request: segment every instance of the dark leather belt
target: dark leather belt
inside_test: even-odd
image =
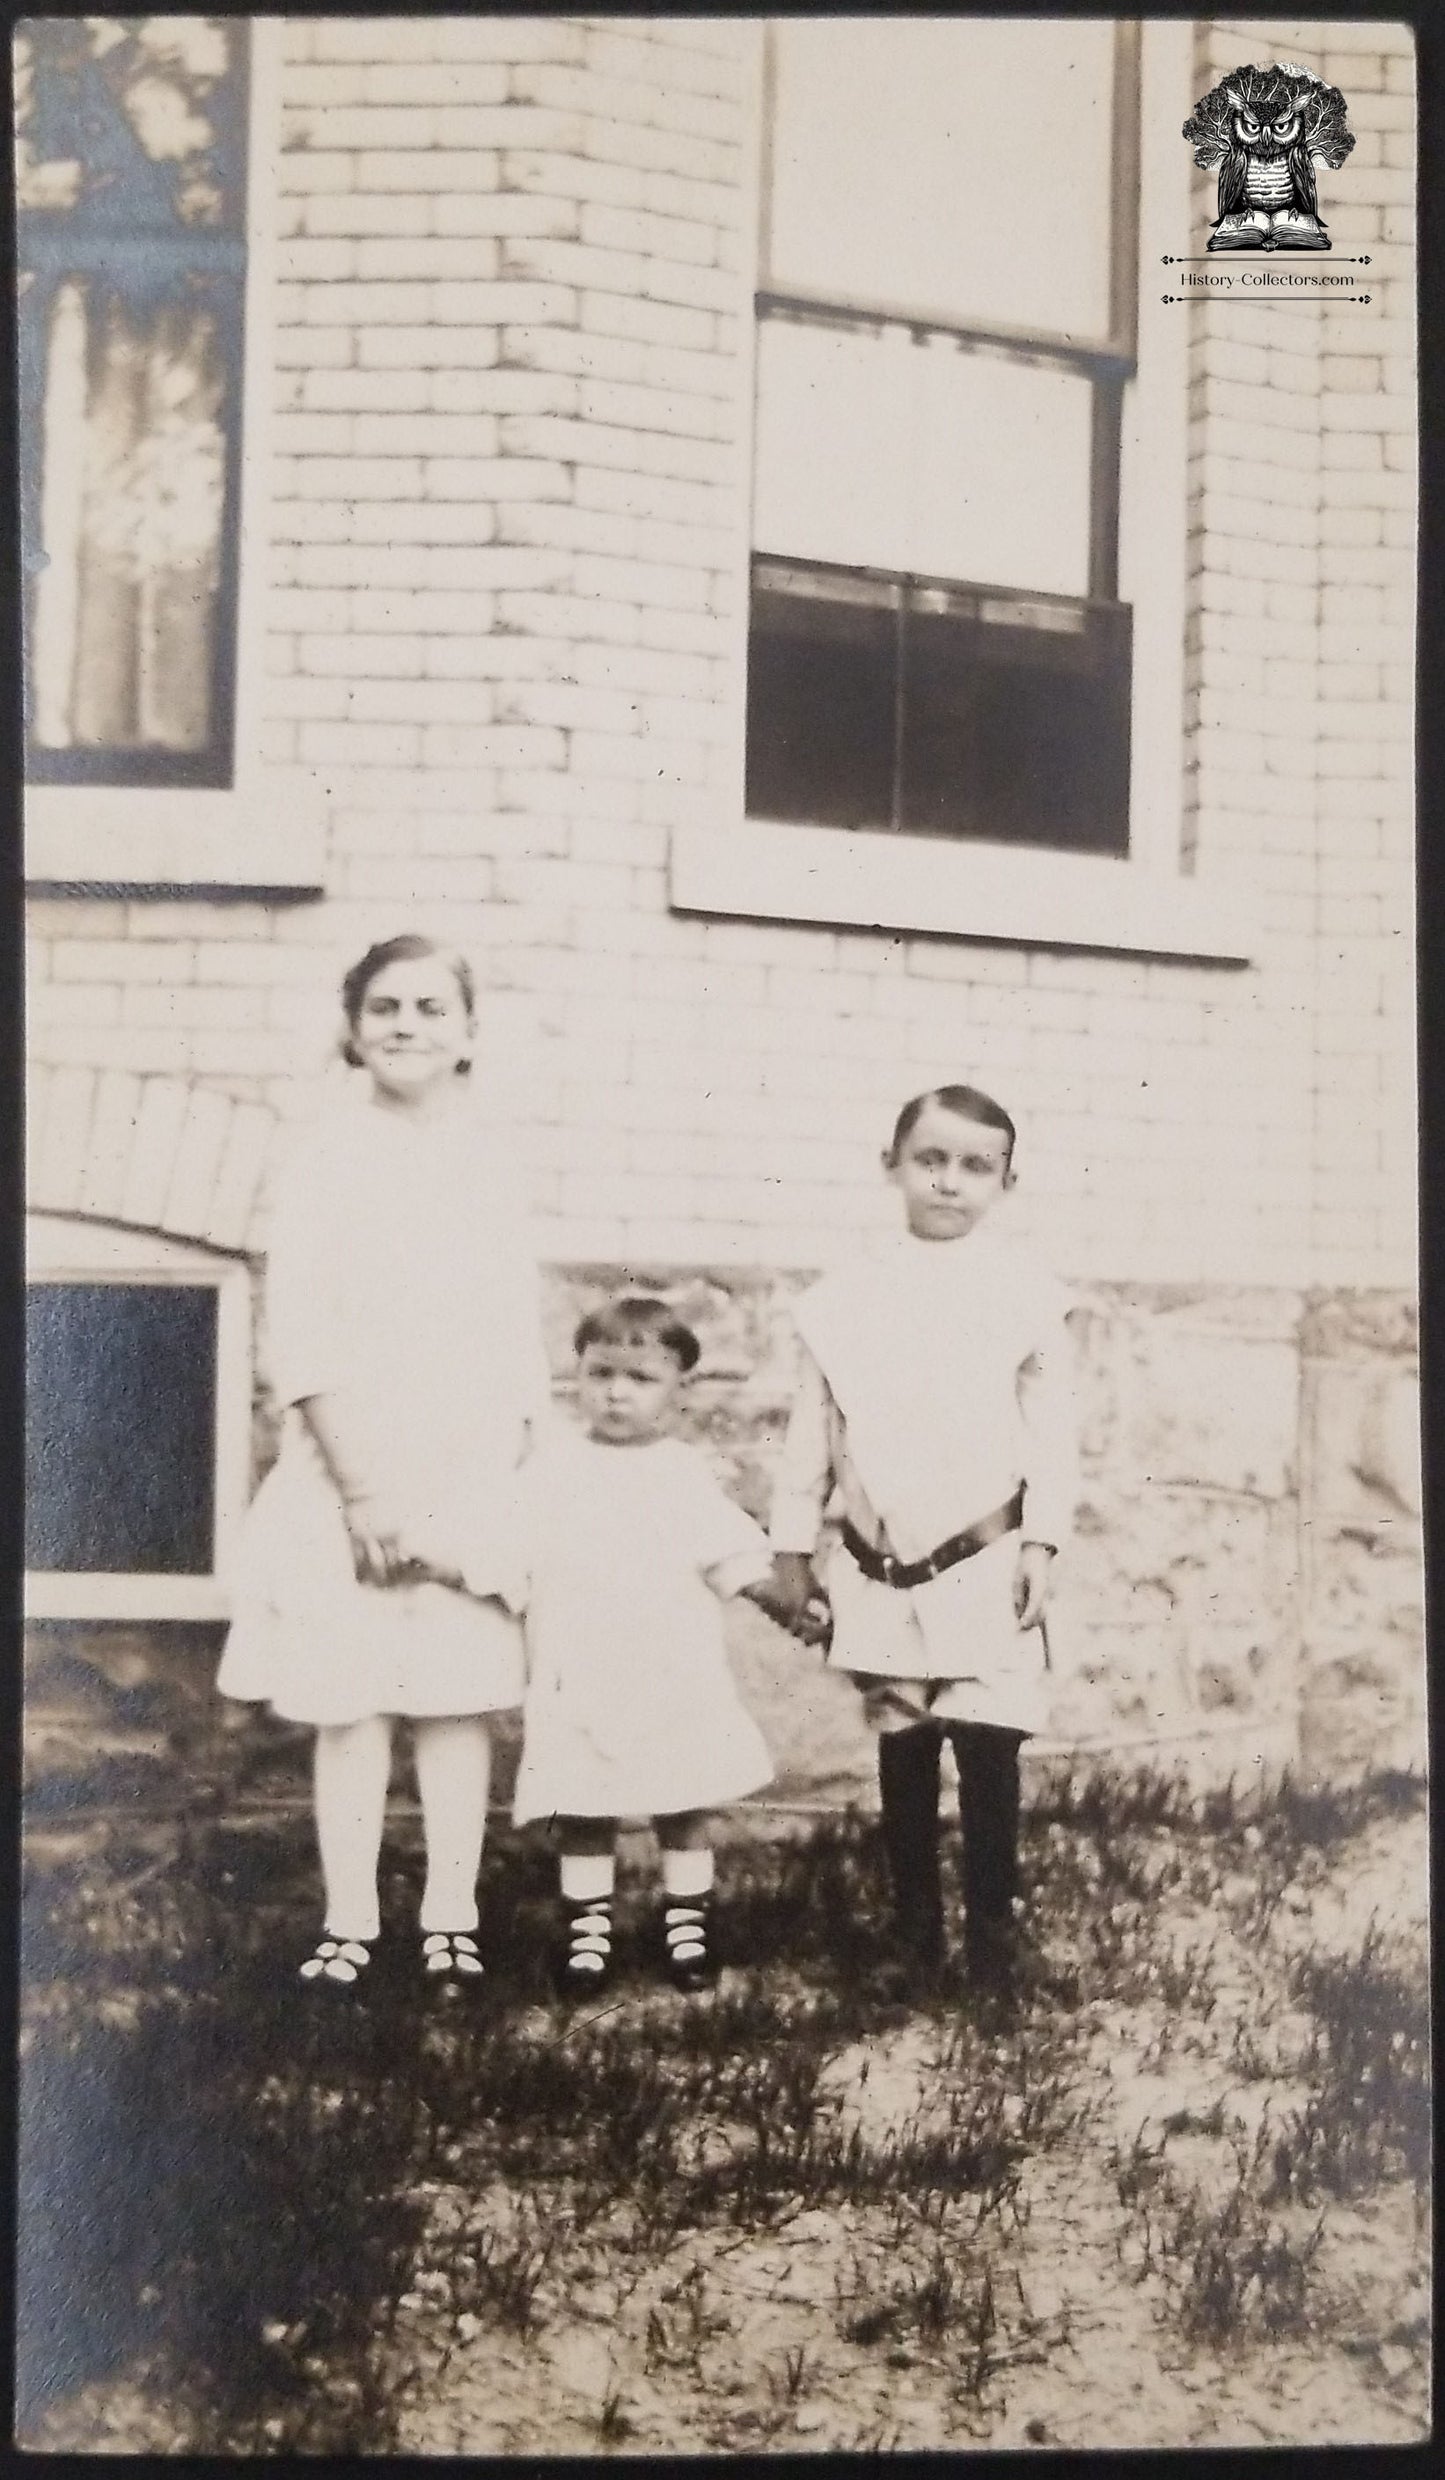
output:
[[[1022,1524],[1023,1494],[1020,1488],[1007,1503],[941,1544],[924,1560],[906,1562],[869,1544],[848,1518],[843,1521],[841,1539],[854,1561],[867,1578],[903,1590],[924,1584],[987,1547]]]

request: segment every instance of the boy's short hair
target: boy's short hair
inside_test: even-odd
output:
[[[684,1372],[693,1370],[701,1356],[701,1348],[696,1336],[663,1299],[652,1296],[631,1295],[616,1299],[586,1314],[574,1334],[574,1348],[579,1360],[594,1343],[615,1346],[658,1345],[670,1352]]]
[[[912,1098],[899,1113],[885,1159],[890,1167],[896,1166],[901,1149],[927,1107],[933,1103],[962,1118],[1004,1132],[1008,1141],[1007,1161],[1011,1163],[1017,1137],[1015,1124],[1008,1112],[990,1096],[981,1090],[964,1084],[952,1084],[930,1089]]]

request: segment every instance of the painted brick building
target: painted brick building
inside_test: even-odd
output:
[[[477,962],[488,1056],[529,1144],[560,1357],[572,1301],[622,1271],[677,1285],[708,1332],[697,1419],[757,1505],[787,1388],[787,1289],[885,1216],[876,1151],[907,1094],[961,1074],[1000,1093],[1022,1128],[1016,1214],[1080,1288],[1087,1494],[1060,1625],[1060,1740],[1327,1768],[1419,1756],[1422,1683],[1414,1335],[1413,674],[1415,447],[1412,38],[1389,23],[640,20],[428,17],[202,21],[184,59],[139,25],[136,75],[174,79],[199,123],[195,198],[163,211],[208,240],[190,345],[170,334],[171,404],[217,513],[189,549],[178,517],[127,607],[139,647],[126,709],[85,631],[124,563],[76,488],[126,336],[157,335],[154,299],[106,329],[56,95],[125,63],[35,59],[21,86],[23,331],[33,541],[29,1031],[38,1355],[126,1350],[195,1373],[194,1503],[97,1552],[93,1507],[38,1543],[32,1609],[84,1633],[215,1622],[251,1452],[250,1285],[273,1120],[309,1108],[331,1061],[339,974],[374,936],[434,928]],[[1246,59],[1310,66],[1345,94],[1355,149],[1320,185],[1333,254],[1208,261],[1214,186],[1179,135],[1196,98]],[[848,1776],[850,1722],[758,1629],[739,1653],[799,1786]],[[1016,90],[1037,112],[1043,223],[998,213],[978,96]],[[78,1469],[115,1470],[99,1395]]]

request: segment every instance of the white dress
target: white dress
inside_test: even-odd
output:
[[[514,1815],[519,1823],[550,1815],[639,1818],[714,1807],[737,1799],[772,1779],[770,1755],[731,1678],[719,1600],[768,1575],[772,1560],[765,1535],[720,1487],[698,1451],[672,1438],[617,1446],[559,1430],[528,1461],[519,1480],[519,1548],[525,1567],[528,1679]]]
[[[778,1473],[771,1528],[774,1547],[816,1556],[835,1619],[829,1665],[905,1691],[893,1721],[907,1720],[908,1683],[927,1685],[914,1704],[944,1720],[988,1723],[1030,1734],[1048,1727],[1047,1651],[1044,1630],[1018,1628],[1012,1593],[1021,1538],[1061,1546],[1071,1530],[1075,1489],[1071,1349],[1064,1322],[1070,1295],[1026,1244],[982,1226],[958,1240],[926,1242],[906,1234],[874,1258],[825,1278],[802,1296],[794,1313],[804,1346],[798,1390]],[[836,1524],[845,1514],[870,1541],[883,1531],[894,1554],[911,1562],[1004,1505],[1023,1487],[1023,1525],[919,1588],[902,1589],[865,1577],[842,1543]]]
[[[375,1586],[357,1581],[340,1501],[298,1405],[309,1396],[333,1397],[362,1445],[364,1475],[441,1548],[476,1536],[479,1514],[509,1491],[529,1426],[546,1408],[548,1381],[520,1183],[507,1143],[470,1098],[427,1120],[377,1105],[369,1096],[347,1096],[295,1142],[275,1181],[267,1255],[265,1364],[284,1414],[279,1456],[252,1503],[237,1569],[233,1620],[217,1684],[229,1697],[269,1702],[280,1715],[321,1726],[383,1714],[457,1716],[518,1704],[524,1679],[520,1627],[504,1606],[429,1582]]]

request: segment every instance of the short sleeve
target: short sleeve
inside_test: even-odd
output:
[[[1041,1270],[1033,1287],[1028,1324],[1030,1345],[1019,1370],[1019,1403],[1025,1434],[1025,1478],[1024,1537],[1060,1547],[1069,1539],[1079,1491],[1078,1432],[1074,1344],[1065,1319],[1075,1303],[1067,1287],[1049,1272]]]
[[[544,1342],[541,1289],[525,1166],[514,1132],[505,1122],[486,1122],[479,1139],[478,1156],[487,1194],[490,1280],[505,1291],[523,1401],[536,1439],[544,1432],[552,1400],[551,1372]]]
[[[339,1246],[337,1192],[328,1144],[320,1135],[311,1146],[298,1139],[276,1161],[272,1174],[265,1237],[263,1365],[276,1397],[283,1406],[336,1391],[345,1381],[346,1355],[336,1273]]]
[[[699,1457],[684,1448],[678,1467],[678,1514],[691,1561],[721,1598],[727,1598],[766,1578],[772,1570],[772,1548],[762,1528],[724,1490]]]

